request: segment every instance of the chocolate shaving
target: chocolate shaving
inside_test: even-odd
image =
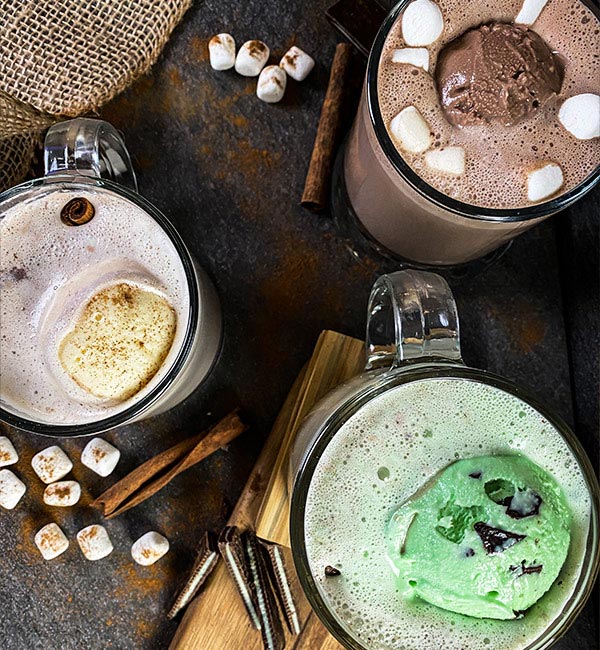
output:
[[[301,631],[298,612],[294,600],[282,553],[279,545],[258,538],[262,548],[265,561],[273,589],[278,601],[280,608],[284,615],[285,621],[291,634],[297,635]]]
[[[214,533],[207,531],[204,534],[199,545],[196,558],[189,577],[184,586],[179,593],[173,605],[167,615],[167,619],[173,619],[183,610],[196,595],[218,564],[219,557],[217,541]]]
[[[527,574],[532,574],[541,573],[543,569],[543,564],[526,566],[524,559],[519,566],[513,565],[509,566],[509,570],[513,572],[518,572],[516,577],[520,577]]]
[[[60,212],[61,221],[66,225],[71,226],[79,226],[87,223],[95,216],[95,209],[93,205],[88,199],[81,197],[76,197],[67,202]]]
[[[526,536],[496,528],[489,526],[482,522],[475,522],[474,527],[482,542],[485,550],[488,554],[498,554],[517,543],[523,540]]]
[[[325,576],[328,577],[335,577],[341,575],[341,572],[336,568],[328,564],[325,568]]]
[[[469,474],[469,477],[475,479],[480,479],[482,475],[482,473],[481,471],[477,471]]]
[[[257,597],[251,573],[244,550],[244,544],[236,526],[226,526],[221,533],[218,542],[219,550],[234,581],[252,624],[257,629],[261,629],[261,623],[258,611]]]
[[[245,531],[243,540],[257,601],[261,625],[260,629],[265,650],[283,650],[285,646],[285,637],[279,616],[275,596],[271,588],[268,574],[257,538],[253,531]]]
[[[503,505],[507,505],[506,514],[514,519],[519,519],[539,514],[540,507],[543,501],[541,497],[536,492],[529,488],[525,490],[519,489],[516,494]]]
[[[526,610],[513,610],[513,612],[516,620],[517,619],[522,619],[524,616],[526,612]]]

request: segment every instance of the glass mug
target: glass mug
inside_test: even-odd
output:
[[[538,650],[549,646],[570,627],[590,593],[599,567],[599,533],[600,487],[584,450],[566,424],[528,394],[501,377],[465,366],[461,359],[458,319],[455,302],[446,281],[436,274],[410,270],[381,276],[373,287],[368,307],[366,372],[339,386],[319,402],[302,424],[291,452],[289,469],[291,546],[299,581],[316,614],[336,639],[351,650],[458,647]],[[392,512],[442,469],[458,459],[521,452],[547,471],[561,483],[573,514],[569,552],[561,573],[548,592],[518,620],[477,619],[441,609],[423,601],[407,604],[398,594],[399,586],[386,558],[386,529]]]
[[[3,299],[1,329],[0,419],[17,428],[52,436],[70,436],[96,433],[166,411],[190,395],[211,370],[220,348],[222,331],[219,301],[211,281],[195,261],[174,227],[158,209],[137,193],[137,184],[130,158],[121,136],[108,122],[80,117],[51,126],[44,144],[45,176],[19,185],[0,194],[0,279]],[[172,343],[154,375],[140,389],[119,403],[86,394],[64,375],[57,360],[58,340],[86,303],[104,287],[133,285],[166,297],[176,315]],[[23,317],[15,318],[16,305],[21,303],[27,326],[23,335]],[[18,364],[13,363],[10,354],[17,355]],[[91,220],[85,211],[92,205]],[[73,199],[73,213],[67,210]]]
[[[369,56],[366,77],[356,117],[347,141],[336,162],[332,187],[332,210],[339,226],[355,242],[363,242],[387,257],[429,266],[450,266],[468,262],[486,255],[548,217],[568,207],[590,190],[600,181],[600,166],[596,168],[586,179],[566,193],[541,203],[516,209],[499,209],[475,206],[452,198],[428,184],[406,163],[394,145],[386,128],[379,103],[378,70],[385,42],[392,28],[411,0],[402,0],[392,10],[379,29]],[[598,8],[586,0],[581,1],[598,16]]]

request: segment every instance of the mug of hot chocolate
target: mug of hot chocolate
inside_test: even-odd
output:
[[[354,125],[337,166],[333,187],[333,211],[342,228],[388,257],[432,265],[455,265],[484,256],[527,229],[568,206],[594,187],[600,178],[600,20],[597,7],[585,0],[514,0],[463,2],[452,0],[404,0],[393,9],[379,31],[371,51],[363,93]]]
[[[80,118],[52,125],[45,138],[45,177],[19,185],[0,195],[0,284],[2,295],[0,318],[0,419],[18,428],[48,435],[64,436],[96,433],[164,411],[186,398],[208,374],[217,356],[221,339],[221,317],[218,299],[212,284],[167,218],[139,194],[129,155],[118,132],[105,121]]]
[[[547,648],[570,627],[591,592],[600,563],[599,538],[600,487],[591,465],[575,435],[548,408],[506,379],[462,364],[458,317],[451,291],[443,278],[428,272],[402,271],[379,278],[373,288],[368,308],[366,372],[335,389],[317,404],[301,425],[290,456],[290,539],[299,581],[314,610],[335,638],[350,650],[432,650],[461,648],[515,650]]]

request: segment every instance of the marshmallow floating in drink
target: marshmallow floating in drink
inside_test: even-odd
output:
[[[527,172],[527,194],[529,202],[537,202],[545,199],[551,196],[555,193],[562,187],[564,180],[562,169],[557,163],[551,162],[547,162]]]
[[[111,444],[100,438],[93,438],[85,447],[82,453],[81,458],[81,463],[101,476],[105,477],[110,475],[116,466],[120,458],[120,451]]]
[[[258,80],[256,93],[259,99],[268,103],[275,103],[280,101],[284,96],[286,85],[286,72],[280,67],[275,65],[271,65],[264,68],[261,72]]]
[[[103,558],[109,555],[113,549],[112,543],[105,528],[100,525],[91,525],[77,532],[77,540],[83,554],[88,560],[95,561]]]
[[[444,25],[443,17],[441,11],[436,3],[429,0],[415,0],[408,5],[404,13],[402,19],[402,36],[406,44],[413,47],[420,46],[427,46],[435,42],[439,37],[443,31]]]
[[[45,483],[52,483],[61,479],[71,471],[73,464],[63,450],[57,446],[51,446],[34,455],[31,462],[32,467],[41,480]]]
[[[149,531],[141,537],[132,545],[131,552],[132,557],[136,563],[144,566],[148,566],[153,564],[167,553],[169,549],[169,542],[164,536],[154,531]]]
[[[35,544],[45,560],[52,560],[67,550],[69,543],[61,528],[55,523],[50,523],[41,528],[36,534],[34,538]]]
[[[427,72],[429,69],[429,51],[425,48],[402,48],[400,49],[395,49],[392,53],[391,61],[395,63],[406,64],[421,68]]]
[[[571,97],[564,101],[559,110],[559,120],[565,129],[578,139],[583,140],[587,140],[600,136],[600,96],[592,93],[585,93]]]
[[[315,62],[313,58],[294,44],[286,53],[282,58],[279,65],[291,78],[297,81],[303,81],[314,68]]]
[[[26,486],[11,470],[3,469],[0,472],[0,506],[6,509],[13,509],[18,503],[26,491]]]
[[[465,173],[465,152],[462,147],[452,146],[441,149],[433,149],[425,153],[425,161],[427,166],[433,170],[447,175],[460,176]]]
[[[536,603],[555,581],[567,556],[569,547],[571,514],[561,489],[553,477],[523,455],[478,457],[457,461],[444,469],[429,483],[397,510],[390,520],[388,557],[395,569],[400,591],[406,596],[416,596],[441,608],[478,618],[509,619],[519,618],[523,612]]]
[[[230,35],[226,33],[222,33],[212,37],[208,44],[210,64],[213,69],[220,71],[229,69],[233,67],[235,63],[236,53],[236,47],[234,38]]]
[[[515,20],[515,23],[530,26],[536,21],[548,1],[549,0],[524,0],[523,4]]]
[[[433,137],[429,126],[417,108],[413,106],[408,106],[392,119],[390,126],[390,130],[399,147],[406,151],[413,153],[422,153],[430,148],[433,141]]]
[[[18,461],[18,455],[14,447],[11,442],[8,438],[4,436],[0,436],[0,467],[2,467],[14,464]]]
[[[239,50],[235,62],[235,69],[240,75],[251,77],[258,76],[268,60],[270,53],[269,47],[263,42],[259,40],[251,40],[244,43]]]
[[[79,501],[81,494],[81,489],[80,484],[76,481],[60,481],[46,486],[43,497],[44,503],[51,506],[66,507],[74,505]]]

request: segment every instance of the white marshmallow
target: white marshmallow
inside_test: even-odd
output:
[[[436,3],[431,0],[415,0],[408,5],[402,16],[402,35],[406,44],[410,46],[427,46],[436,41],[443,31],[444,25],[443,17],[440,9]]]
[[[81,463],[103,477],[110,475],[116,466],[120,458],[120,451],[111,444],[100,438],[93,438],[85,447],[81,455]]]
[[[36,534],[34,538],[35,543],[39,550],[45,560],[50,560],[55,558],[64,552],[68,548],[69,543],[61,528],[55,523],[50,523],[41,528]]]
[[[50,484],[45,489],[43,497],[44,503],[51,506],[67,507],[74,505],[79,501],[81,494],[81,488],[79,483],[75,481],[63,481]]]
[[[286,85],[286,73],[281,67],[274,65],[270,65],[262,70],[258,80],[256,93],[259,99],[268,103],[275,103],[280,101],[284,96]]]
[[[549,0],[524,0],[523,4],[515,20],[516,24],[532,25],[537,19],[548,1]]]
[[[154,531],[150,531],[142,536],[132,545],[131,554],[134,561],[141,565],[148,566],[153,564],[168,552],[169,548],[169,542],[164,536]]]
[[[297,81],[303,81],[314,68],[315,62],[313,58],[301,49],[294,45],[286,53],[281,60],[280,65],[291,78]]]
[[[260,40],[251,40],[244,43],[239,50],[235,62],[235,69],[239,74],[250,77],[258,75],[265,65],[269,57],[270,53],[269,47]]]
[[[112,552],[113,546],[106,530],[102,525],[91,525],[81,530],[77,534],[77,541],[84,556],[89,560],[94,561],[104,558]]]
[[[210,64],[213,69],[218,70],[227,70],[233,67],[235,63],[236,51],[235,39],[230,35],[226,33],[222,33],[212,37],[208,44]]]
[[[433,170],[447,175],[460,176],[465,173],[465,150],[461,147],[454,146],[440,149],[433,149],[425,153],[425,162],[428,167]]]
[[[7,509],[13,509],[18,503],[26,491],[26,486],[11,470],[3,469],[0,472],[0,506]]]
[[[11,442],[8,438],[4,436],[0,436],[0,467],[2,467],[14,464],[18,461],[18,455],[14,447]]]
[[[396,63],[413,65],[413,66],[422,68],[423,70],[428,71],[429,69],[429,51],[425,48],[403,48],[401,49],[395,49],[392,53],[392,62]]]
[[[429,126],[417,108],[413,106],[408,106],[392,119],[390,129],[395,140],[402,149],[414,153],[421,153],[427,150],[431,146],[433,139]]]
[[[534,202],[538,202],[549,197],[559,190],[563,184],[564,180],[561,168],[557,163],[549,162],[541,166],[527,172],[527,188],[529,201]]]
[[[600,96],[592,93],[584,93],[568,98],[561,106],[559,112],[559,119],[564,128],[572,134],[576,139],[585,140],[600,137]]]
[[[31,464],[35,472],[44,483],[51,483],[59,480],[71,471],[73,466],[71,461],[62,449],[57,446],[51,446],[41,451],[32,458]]]

